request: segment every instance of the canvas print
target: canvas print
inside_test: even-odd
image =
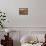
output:
[[[28,15],[28,8],[19,8],[19,15]]]

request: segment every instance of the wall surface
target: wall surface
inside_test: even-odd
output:
[[[46,20],[45,22],[46,18],[46,5],[45,7],[46,2],[45,4],[46,0],[32,0],[32,23],[31,21],[33,27],[34,26],[38,26],[43,27],[41,26],[45,27],[44,26],[46,27]]]
[[[30,21],[29,22],[30,18],[26,16],[26,17],[19,16],[19,8],[25,8],[23,7],[29,8],[29,12],[30,11],[31,5],[31,4],[30,0],[16,0],[18,1],[14,0],[6,0],[8,1],[4,0],[1,0],[0,3],[1,7],[0,8],[2,11],[5,11],[8,19],[8,23],[5,25],[8,27],[13,27],[18,26],[22,26],[26,24],[28,25],[28,24]],[[29,21],[28,23],[26,22]],[[30,16],[30,12],[29,13]],[[22,25],[22,23],[23,23],[23,24]]]
[[[5,12],[6,12],[8,22],[6,24],[7,27],[46,27],[46,0],[0,0],[0,10],[1,10]],[[19,16],[19,8],[22,8],[25,7],[29,8],[29,15],[27,16]]]

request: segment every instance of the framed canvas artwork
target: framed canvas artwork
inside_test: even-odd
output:
[[[19,8],[19,15],[28,15],[28,8]]]

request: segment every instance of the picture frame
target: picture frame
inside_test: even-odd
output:
[[[19,8],[19,15],[28,15],[28,8]]]

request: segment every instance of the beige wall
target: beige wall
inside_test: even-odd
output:
[[[24,27],[22,26],[27,27],[31,27],[33,28],[28,28],[28,30],[41,30],[39,31],[45,30],[46,32],[46,28],[42,28],[45,27],[46,27],[46,0],[0,0],[0,9],[5,12],[6,12],[7,17],[8,19],[8,23],[7,21],[6,26],[11,27]],[[30,8],[31,10],[31,14],[28,15],[30,16],[19,16],[18,10],[20,10],[18,9],[22,7],[28,7],[30,12]],[[23,28],[13,28],[17,30],[22,29],[23,31]],[[24,29],[27,30],[27,28]],[[38,28],[37,29],[37,27],[38,27]],[[40,27],[41,27],[41,28],[40,29]]]
[[[4,0],[0,0],[0,9],[3,11],[5,11],[9,22],[7,22],[6,26],[9,27],[46,27],[46,0],[6,0],[8,1]],[[22,7],[28,7],[29,9],[29,15],[27,16],[19,16],[18,10],[20,10],[18,9]],[[31,14],[30,12],[31,9]]]

